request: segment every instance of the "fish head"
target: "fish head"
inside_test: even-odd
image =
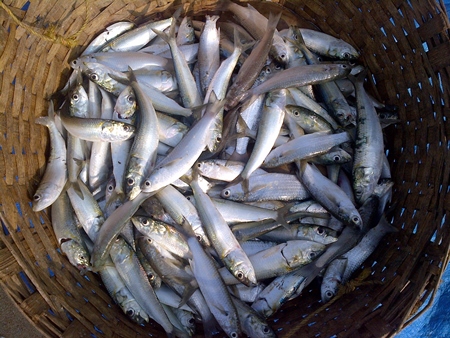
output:
[[[34,212],[40,211],[48,207],[55,201],[58,196],[60,190],[57,184],[55,184],[52,182],[46,182],[40,184],[39,188],[33,196],[33,206],[32,208]]]
[[[336,148],[336,149],[330,151],[322,156],[322,157],[326,162],[326,164],[341,164],[346,163],[352,160],[352,156],[347,152],[344,150],[340,148]]]
[[[70,96],[70,103],[69,108],[71,115],[78,117],[80,117],[87,118],[89,99],[84,87],[80,84],[75,87]]]
[[[325,244],[330,244],[336,241],[337,241],[337,236],[336,231],[334,231],[328,228],[321,226],[315,226],[314,229],[315,233],[314,240],[315,241]]]
[[[308,262],[311,262],[321,255],[324,251],[326,247],[325,245],[317,242],[309,241],[305,241],[306,246],[301,250],[303,257],[303,259]]]
[[[134,321],[139,324],[144,324],[144,323],[149,321],[149,317],[139,305],[136,300],[132,299],[130,299],[127,297],[121,297],[120,301],[118,300],[119,305],[127,315],[128,317]]]
[[[130,124],[112,120],[103,120],[101,127],[101,134],[104,139],[108,139],[110,142],[127,140],[133,136],[135,132],[135,127]]]
[[[354,60],[358,58],[359,54],[357,50],[342,40],[340,40],[335,43],[331,44],[328,52],[330,56],[344,60]]]
[[[324,303],[325,303],[331,300],[336,294],[337,293],[340,282],[340,280],[336,278],[332,277],[334,278],[326,278],[322,281],[321,290],[321,298]]]
[[[257,337],[272,338],[276,337],[276,335],[272,328],[263,320],[262,320],[260,316],[254,316],[250,315],[245,317],[245,322],[241,323],[243,330],[248,336],[253,337]]]
[[[257,285],[257,281],[253,266],[243,251],[239,250],[232,250],[223,260],[225,264],[236,279],[237,279],[242,283],[248,286],[253,286]]]
[[[135,111],[137,106],[136,99],[134,92],[131,86],[127,86],[119,95],[117,99],[116,104],[114,109],[121,119],[122,118],[129,118],[133,115]]]
[[[84,246],[76,241],[69,239],[62,239],[60,244],[62,252],[64,252],[72,265],[76,267],[83,272],[90,270],[90,258],[89,254]]]
[[[129,200],[131,200],[135,199],[137,195],[141,192],[140,182],[143,180],[142,176],[137,176],[131,177],[131,176],[126,178],[126,185],[125,190]]]
[[[367,167],[357,167],[353,172],[353,186],[356,200],[359,204],[363,204],[372,194],[377,184],[377,180],[373,168]]]

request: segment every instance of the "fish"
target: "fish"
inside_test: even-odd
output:
[[[44,174],[33,196],[33,206],[32,208],[35,212],[43,210],[53,204],[62,192],[67,182],[67,154],[65,141],[56,126],[53,114],[53,106],[51,102],[49,106],[49,116],[38,117],[35,121],[35,123],[43,125],[48,128],[50,140],[50,153]]]
[[[79,231],[79,223],[73,210],[68,196],[66,192],[62,192],[51,206],[51,217],[53,230],[56,236],[57,240],[62,252],[67,256],[71,264],[76,267],[81,271],[85,272],[89,270],[90,266],[90,255],[86,247]]]
[[[83,140],[92,141],[109,142],[124,141],[134,136],[135,131],[135,127],[130,124],[118,121],[95,118],[83,118],[67,116],[61,113],[61,121],[69,133]]]
[[[357,203],[362,204],[373,192],[378,181],[381,176],[382,165],[382,159],[384,151],[383,132],[374,107],[367,95],[364,88],[364,80],[366,73],[362,72],[354,79],[357,98],[357,108],[358,112],[357,119],[357,126],[354,157],[352,173],[353,179],[353,186]]]

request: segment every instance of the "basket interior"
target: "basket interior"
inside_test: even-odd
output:
[[[274,0],[270,2],[249,2],[266,16],[271,11],[284,10],[280,29],[294,23],[302,27],[316,29],[341,38],[357,47],[361,53],[359,61],[369,69],[366,89],[379,101],[398,106],[401,123],[387,127],[385,144],[394,180],[393,210],[390,219],[400,232],[386,236],[375,252],[355,274],[348,291],[332,304],[321,304],[318,285],[313,283],[295,300],[288,303],[268,321],[280,337],[303,336],[340,336],[380,337],[393,335],[427,302],[438,286],[440,275],[447,263],[450,234],[446,218],[450,205],[448,194],[449,164],[449,85],[449,22],[443,4],[435,1],[404,1],[400,0],[319,2]],[[163,332],[157,325],[148,324],[144,327],[131,322],[112,301],[96,275],[92,273],[82,276],[59,251],[47,212],[34,213],[31,208],[31,198],[44,171],[49,143],[46,129],[34,123],[35,117],[45,115],[48,107],[48,98],[62,87],[70,74],[69,62],[106,26],[121,20],[130,20],[139,24],[149,19],[168,17],[182,4],[189,15],[198,16],[216,9],[217,1],[135,1],[131,2],[107,0],[91,1],[61,1],[30,2],[18,0],[4,0],[6,4],[18,18],[41,32],[50,25],[55,25],[57,33],[66,37],[77,33],[83,25],[87,7],[88,24],[78,36],[79,45],[71,49],[60,44],[45,41],[15,23],[4,10],[0,10],[0,124],[1,131],[0,184],[0,213],[2,224],[0,235],[0,283],[35,326],[48,336],[84,336],[133,337],[139,334],[160,336]]]

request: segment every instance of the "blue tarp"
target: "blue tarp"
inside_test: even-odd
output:
[[[450,318],[449,314],[450,306],[450,269],[448,266],[442,277],[441,285],[440,285],[431,308],[427,310],[417,319],[394,337],[396,338],[416,338],[421,337],[445,338],[450,337]],[[450,11],[450,0],[446,0],[444,1],[448,14]]]

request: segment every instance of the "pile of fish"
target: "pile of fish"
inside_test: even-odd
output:
[[[73,73],[61,94],[56,112],[51,102],[48,115],[35,120],[49,129],[51,151],[43,178],[33,198],[33,210],[39,211],[50,206],[53,227],[61,249],[72,263],[82,271],[90,270],[98,273],[111,296],[128,316],[140,324],[154,319],[171,337],[189,337],[195,333],[197,323],[202,323],[205,336],[210,337],[222,329],[228,336],[271,337],[276,336],[265,320],[286,302],[295,297],[316,277],[322,280],[322,301],[327,302],[374,250],[384,235],[397,230],[386,220],[385,210],[390,200],[393,183],[384,149],[382,128],[397,121],[395,108],[376,101],[364,88],[366,70],[357,63],[358,51],[346,42],[321,32],[292,26],[278,30],[283,21],[280,13],[270,13],[268,19],[251,6],[221,1],[217,13],[230,12],[235,20],[220,20],[219,15],[205,15],[201,22],[176,12],[173,17],[144,24],[136,28],[130,22],[120,22],[106,28],[72,64]]]

